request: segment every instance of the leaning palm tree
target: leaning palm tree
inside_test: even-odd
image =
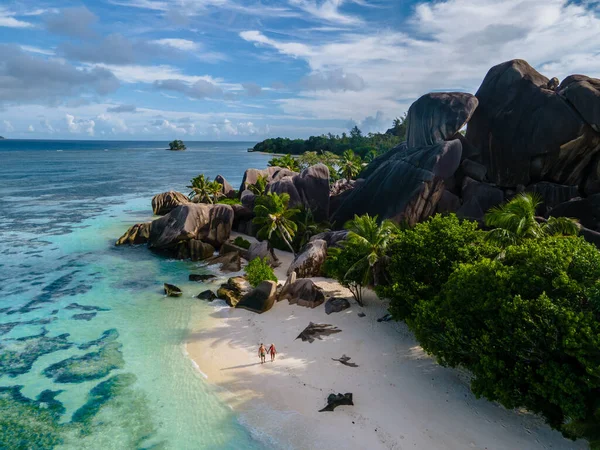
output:
[[[580,227],[575,219],[560,217],[552,217],[546,221],[536,219],[536,209],[542,202],[541,197],[534,193],[522,193],[503,205],[492,208],[485,214],[484,219],[486,226],[495,228],[486,234],[486,239],[503,247],[518,244],[526,240],[558,235],[578,235]]]
[[[339,172],[341,177],[350,180],[354,179],[360,172],[362,168],[362,159],[357,155],[350,149],[348,149],[343,153],[341,158],[339,162]]]
[[[292,253],[295,254],[292,242],[297,229],[296,223],[292,219],[300,210],[287,207],[291,197],[286,193],[279,195],[270,191],[267,195],[257,197],[256,204],[254,211],[255,216],[253,223],[262,227],[258,231],[258,236],[264,239],[271,240],[274,233],[283,240]]]
[[[205,202],[212,203],[211,199],[210,180],[203,173],[194,178],[190,181],[191,185],[187,186],[192,191],[188,194],[189,200],[195,199],[200,202]]]
[[[268,180],[266,176],[259,175],[257,178],[256,182],[247,186],[247,189],[251,191],[254,195],[258,196],[262,196],[266,194],[268,185]]]

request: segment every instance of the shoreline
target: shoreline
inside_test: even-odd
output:
[[[351,308],[326,316],[323,305],[311,309],[281,301],[265,314],[256,314],[245,310],[226,307],[219,300],[203,324],[194,324],[184,345],[189,357],[209,384],[217,388],[217,394],[236,414],[252,435],[278,448],[303,449],[321,448],[334,449],[463,449],[544,449],[549,448],[588,449],[586,441],[571,442],[543,423],[542,419],[527,412],[508,410],[484,399],[476,399],[468,386],[468,375],[458,370],[441,367],[422,350],[404,323],[375,321],[387,312],[387,302],[380,300],[371,292],[366,292],[364,309],[351,300]],[[311,322],[335,325],[341,332],[310,343],[294,339]],[[355,405],[338,407],[334,412],[317,412],[326,405],[327,394],[353,392]],[[275,362],[261,365],[256,350],[261,342],[275,344],[279,353]],[[350,292],[331,279],[312,278],[326,293],[345,296]],[[275,271],[279,281],[283,284],[292,254],[275,250],[282,263]],[[347,367],[331,359],[348,355],[359,367]],[[359,317],[358,312],[364,312],[367,317]]]

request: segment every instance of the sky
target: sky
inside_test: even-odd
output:
[[[1,0],[0,5],[0,136],[25,139],[220,140],[258,141],[268,137],[307,137],[331,132],[338,135],[357,124],[365,133],[383,131],[420,96],[430,91],[461,91],[475,93],[490,67],[513,58],[524,59],[549,78],[578,73],[600,78],[600,0],[587,0],[293,0],[99,0],[87,1]]]

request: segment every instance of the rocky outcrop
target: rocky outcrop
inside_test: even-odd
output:
[[[303,247],[301,251],[296,256],[288,269],[287,273],[296,272],[298,278],[304,278],[320,276],[321,274],[321,268],[327,257],[327,243],[325,240],[317,239],[311,241]]]
[[[190,282],[191,281],[199,282],[203,282],[216,278],[216,275],[210,274],[190,274],[188,278]]]
[[[537,214],[541,216],[545,216],[556,206],[579,196],[578,187],[576,186],[567,186],[546,182],[540,182],[527,187],[526,191],[538,194],[541,198],[543,203],[538,209]]]
[[[147,243],[150,237],[151,222],[133,225],[117,240],[116,245],[118,246],[127,244],[131,245],[135,245]]]
[[[277,283],[267,280],[262,282],[256,287],[242,297],[237,304],[235,308],[240,308],[261,314],[271,309],[275,302],[275,295],[277,287]]]
[[[466,139],[480,151],[479,160],[487,167],[487,179],[501,187],[513,188],[520,184],[526,186],[532,181],[547,181],[568,185],[578,184],[584,178],[584,169],[600,149],[600,137],[566,98],[571,84],[575,96],[576,86],[570,81],[563,85],[563,95],[548,88],[550,80],[539,73],[523,60],[512,60],[491,68],[476,94],[479,104],[468,125]],[[590,89],[581,98],[587,98],[593,93]]]
[[[600,230],[600,194],[596,194],[589,197],[574,199],[556,206],[549,212],[549,215],[555,217],[566,217],[578,219],[581,225],[586,228],[593,230]]]
[[[345,298],[333,297],[328,299],[325,303],[325,311],[327,315],[332,314],[330,313],[340,312],[346,309],[350,308],[350,302]]]
[[[348,234],[348,230],[340,230],[336,231],[328,231],[317,234],[311,237],[309,241],[312,242],[318,240],[323,240],[327,243],[327,248],[335,247],[339,247],[343,241],[347,238]]]
[[[186,241],[194,239],[206,242],[218,248],[229,238],[233,221],[234,214],[231,206],[221,204],[211,205],[193,203],[179,206],[163,217],[152,222],[150,228],[149,247],[160,250],[174,248],[182,241]]]
[[[481,220],[486,212],[492,207],[500,205],[504,200],[504,192],[500,189],[485,183],[479,182],[467,177],[463,180],[462,191],[462,195],[463,205],[457,211],[457,216],[477,220]]]
[[[221,285],[217,292],[217,297],[226,301],[227,304],[232,307],[235,307],[244,294],[248,289],[248,284],[246,280],[242,277],[235,277],[229,278],[227,282]]]
[[[205,290],[195,297],[201,300],[205,300],[210,302],[216,299],[217,295],[211,290]]]
[[[253,210],[243,205],[236,204],[231,206],[234,212],[234,219],[232,229],[241,233],[249,235],[253,235],[253,228],[252,220],[254,217]]]
[[[444,180],[454,175],[461,162],[462,146],[458,139],[424,147],[408,148],[397,152],[374,171],[360,187],[353,189],[344,202],[334,214],[331,219],[336,227],[341,228],[345,222],[357,215],[368,214],[373,216],[377,215],[380,219],[392,219],[398,222],[404,221],[412,225],[424,219],[433,213],[444,190]]]
[[[563,80],[563,81],[557,89],[557,93],[566,99],[577,111],[582,117],[595,131],[600,132],[600,79],[592,78],[582,75],[571,75]]]
[[[224,197],[229,198],[235,198],[236,194],[236,192],[234,189],[226,179],[221,175],[217,175],[214,180],[219,183],[223,186],[221,193]]]
[[[173,297],[178,297],[182,295],[182,292],[180,288],[174,285],[168,283],[164,283],[164,292],[166,296]]]
[[[241,257],[239,252],[231,252],[226,254],[214,256],[207,259],[206,262],[209,265],[219,265],[221,272],[226,273],[239,272],[241,269]]]
[[[177,207],[186,204],[190,203],[189,198],[180,192],[172,191],[167,192],[155,195],[152,199],[152,206],[153,214],[158,215],[163,215],[167,214]]]
[[[422,96],[410,106],[407,117],[407,144],[409,148],[433,145],[451,139],[467,122],[471,118],[478,104],[477,98],[470,94],[457,92],[447,93],[430,93]]]
[[[260,176],[266,177],[268,183],[271,183],[277,181],[286,176],[292,176],[297,175],[297,172],[294,172],[286,168],[276,167],[269,167],[263,170],[255,169],[252,168],[245,171],[239,191],[241,193],[248,188],[248,186],[255,184]]]
[[[325,297],[321,289],[310,279],[304,278],[296,281],[285,286],[280,295],[280,300],[287,299],[290,304],[296,304],[310,308],[314,308],[320,305],[325,301]]]
[[[212,245],[196,239],[192,239],[187,241],[183,241],[178,244],[176,248],[176,259],[189,259],[192,261],[199,261],[204,260],[213,256],[215,249]]]
[[[250,247],[247,252],[247,260],[251,261],[256,258],[265,259],[266,257],[271,267],[277,267],[280,263],[269,243],[267,240],[254,242]]]
[[[437,204],[436,209],[436,213],[444,214],[455,213],[461,208],[461,201],[459,197],[453,193],[447,190],[444,190]]]

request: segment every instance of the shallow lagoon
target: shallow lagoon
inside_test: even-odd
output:
[[[222,403],[184,353],[182,344],[191,323],[202,323],[212,307],[191,297],[203,290],[203,285],[186,280],[191,270],[199,271],[196,263],[169,260],[152,255],[145,247],[115,248],[114,241],[130,224],[151,218],[150,199],[153,194],[170,189],[184,190],[188,180],[202,171],[212,177],[220,172],[235,186],[239,184],[245,167],[265,167],[268,156],[245,152],[250,143],[189,143],[187,152],[165,152],[159,143],[0,141],[0,311],[0,448],[72,448],[257,449],[267,447],[239,424],[231,409]],[[175,299],[163,297],[162,282],[172,282],[184,289],[184,296]]]

